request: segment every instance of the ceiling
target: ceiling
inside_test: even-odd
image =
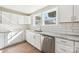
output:
[[[3,7],[14,10],[25,13],[30,14],[36,11],[45,7],[47,5],[5,5],[1,6]]]

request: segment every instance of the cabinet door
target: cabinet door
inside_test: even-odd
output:
[[[30,32],[31,31],[26,31],[26,38],[27,42],[28,42],[33,45],[34,45],[34,37],[35,39],[34,33]]]
[[[31,38],[30,37],[30,42],[34,47],[35,45],[35,34],[32,32],[30,32]]]
[[[26,31],[26,41],[30,43],[31,41],[30,42],[31,38],[31,35],[29,31]]]
[[[5,24],[10,24],[11,22],[11,14],[7,12],[2,12],[2,23]]]
[[[20,15],[18,15],[18,23],[20,24],[24,24],[24,16]]]
[[[0,23],[2,23],[2,11],[0,11]]]
[[[0,33],[0,49],[4,47],[4,41],[5,37],[4,39],[4,33]]]
[[[17,14],[11,14],[11,23],[13,24],[17,24],[18,22],[17,18]]]
[[[40,41],[41,37],[40,39],[40,34],[34,33],[35,32],[31,32],[27,31],[29,32],[26,31],[26,38],[27,42],[28,42],[38,49],[41,50],[41,46],[40,48],[41,44],[41,39]]]
[[[79,5],[74,5],[74,21],[79,21]]]
[[[74,43],[75,42],[64,39],[60,38],[56,38],[55,42],[56,40],[56,44],[57,43],[64,45],[73,47],[74,45]]]
[[[71,47],[63,45],[58,43],[56,43],[55,46],[55,52],[58,53],[73,53],[74,51],[73,47],[69,46]]]
[[[59,53],[73,53],[74,51],[74,41],[70,41],[65,39],[59,38],[55,38],[55,52],[57,53],[61,52]]]
[[[73,12],[73,6],[71,5],[62,5],[64,6],[59,6],[59,11],[58,12],[59,16],[58,19],[59,17],[59,22],[72,22]]]
[[[35,42],[35,47],[40,50],[41,50],[41,46],[40,48],[41,44],[41,38],[40,34],[35,34],[35,39],[33,40],[35,40],[34,44]]]
[[[31,20],[30,16],[24,16],[24,24],[31,24]]]
[[[42,14],[40,13],[38,14],[32,15],[33,25],[34,26],[38,26],[43,25],[42,22]]]

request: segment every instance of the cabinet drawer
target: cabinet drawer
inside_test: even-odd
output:
[[[73,53],[74,51],[73,47],[65,46],[60,44],[56,44],[55,47],[55,52],[58,53]]]
[[[56,38],[56,43],[63,44],[61,45],[73,46],[74,44],[74,42],[73,41],[65,40],[67,39]]]

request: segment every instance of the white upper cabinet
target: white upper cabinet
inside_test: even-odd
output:
[[[14,24],[18,24],[17,14],[11,14],[11,23]]]
[[[38,26],[42,25],[42,17],[41,13],[36,14],[32,15],[32,19],[33,21],[32,20],[33,24],[32,22],[33,26]]]
[[[40,13],[37,13],[32,16],[33,24],[34,26],[39,25],[47,25],[58,24],[58,22],[73,22],[74,20],[74,6],[72,5],[62,5],[54,7],[53,7],[47,10]]]
[[[2,11],[0,11],[0,23],[2,23]]]
[[[7,24],[31,24],[31,17],[29,16],[21,15],[8,12],[0,11],[0,23]]]
[[[79,21],[79,5],[74,5],[74,18],[75,20],[73,21]]]
[[[57,21],[62,22],[72,22],[73,20],[73,5],[60,5],[58,9],[59,9],[58,13],[59,17],[58,18],[59,20]]]
[[[17,14],[6,12],[2,11],[2,23],[5,24],[18,24],[17,18]]]
[[[11,14],[7,12],[2,11],[2,23],[5,24],[10,24],[11,22]]]
[[[31,17],[29,16],[24,16],[24,24],[31,24]]]
[[[24,24],[24,16],[22,15],[18,15],[18,24]]]
[[[31,20],[30,16],[21,15],[17,15],[18,19],[18,24],[31,24]]]

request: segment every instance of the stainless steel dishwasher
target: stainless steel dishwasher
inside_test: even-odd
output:
[[[50,36],[44,35],[43,34],[44,37],[42,45],[42,52],[49,53],[54,53],[55,51],[55,38]]]

